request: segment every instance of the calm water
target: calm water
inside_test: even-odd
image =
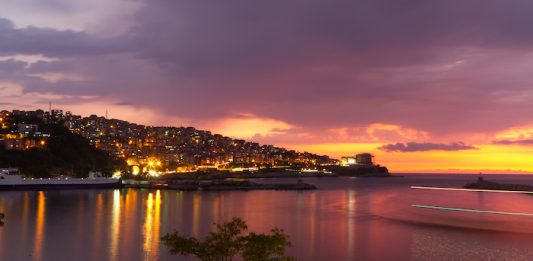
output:
[[[282,228],[289,234],[293,245],[289,252],[301,260],[533,260],[533,217],[455,212],[413,208],[411,204],[416,204],[529,213],[533,213],[533,195],[411,190],[410,185],[462,186],[476,177],[465,175],[408,175],[403,178],[375,179],[326,178],[306,180],[320,187],[315,191],[186,192],[137,190],[87,190],[0,192],[0,212],[6,213],[5,226],[0,228],[0,260],[180,260],[184,258],[168,255],[160,240],[161,235],[176,229],[184,234],[202,237],[212,229],[212,222],[224,222],[235,216],[244,218],[248,223],[251,231],[264,232],[275,226]],[[490,180],[533,184],[533,176],[487,176]],[[265,180],[265,182],[294,182],[285,180]]]

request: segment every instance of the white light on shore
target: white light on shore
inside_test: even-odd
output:
[[[120,178],[122,175],[121,171],[116,171],[114,172],[112,177],[115,178]]]

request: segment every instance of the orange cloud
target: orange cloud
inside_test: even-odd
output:
[[[516,140],[533,139],[533,125],[528,125],[524,126],[520,126],[507,129],[502,131],[495,134],[494,139],[497,140]]]
[[[213,123],[200,123],[201,127],[227,136],[245,139],[248,139],[258,135],[263,136],[279,135],[285,133],[295,126],[279,120],[268,118],[259,117],[252,114],[243,114],[233,117],[225,118],[218,120]]]
[[[422,140],[426,140],[430,138],[430,134],[427,132],[394,124],[374,123],[362,127],[354,128],[334,128],[329,130],[329,132],[335,135],[335,139],[343,141],[380,142],[394,142],[403,141]]]

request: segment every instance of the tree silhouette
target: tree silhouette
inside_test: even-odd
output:
[[[211,232],[202,242],[193,237],[184,237],[177,232],[169,233],[162,237],[162,240],[169,250],[170,254],[177,254],[186,256],[192,255],[204,261],[227,261],[231,260],[241,251],[243,260],[248,261],[279,260],[295,260],[294,258],[285,256],[285,248],[291,246],[288,236],[284,233],[282,229],[276,228],[272,229],[270,234],[261,234],[251,233],[247,235],[242,234],[248,229],[246,222],[239,218],[234,217],[230,222],[222,224],[215,224],[217,228],[215,232]]]

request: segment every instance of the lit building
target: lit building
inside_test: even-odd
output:
[[[18,132],[21,133],[28,135],[28,134],[38,132],[38,125],[36,124],[29,124],[19,123],[18,126]]]
[[[5,139],[4,141],[4,145],[6,150],[22,150],[24,147],[24,141],[21,139]]]
[[[345,156],[341,158],[341,165],[343,166],[362,165],[374,165],[373,160],[373,155],[369,153],[361,153],[354,156]]]

